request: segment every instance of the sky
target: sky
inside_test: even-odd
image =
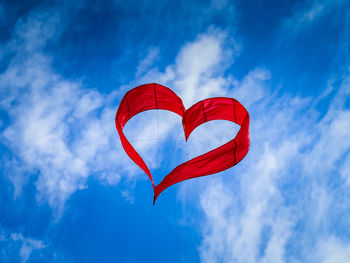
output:
[[[280,263],[316,262],[329,263],[350,262],[350,2],[345,0],[247,1],[240,0],[170,1],[111,1],[70,0],[62,1],[13,1],[1,0],[0,8],[0,262],[123,262]],[[238,165],[217,174],[189,180],[164,190],[153,207],[153,189],[148,177],[124,152],[115,128],[114,119],[119,103],[127,91],[139,85],[154,82],[167,86],[181,97],[186,108],[201,100],[212,97],[231,97],[241,102],[250,114],[250,151]],[[127,137],[147,163],[157,183],[177,165],[217,147],[234,138],[240,127],[227,121],[212,121],[197,127],[186,144],[179,115],[163,111],[148,111],[133,117],[123,129]]]

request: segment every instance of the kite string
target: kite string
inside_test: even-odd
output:
[[[178,146],[178,142],[177,138],[181,139],[185,139],[182,137],[178,137],[181,129],[177,129],[176,135],[175,137],[175,141],[171,146],[165,159],[162,166],[164,167],[168,167],[168,163],[169,164],[175,150],[176,150]],[[176,204],[175,200],[174,199],[174,204],[175,222],[175,230],[177,241],[177,243],[175,251],[175,260],[178,255],[181,255],[180,247],[179,248],[180,243],[180,239],[178,231],[178,226],[177,224],[178,220],[178,216],[175,215],[177,214],[176,211],[177,211]],[[176,196],[175,194],[175,198],[176,200]],[[177,254],[176,252],[177,250]]]
[[[188,260],[189,256],[188,253],[189,249],[188,226],[187,228],[188,220],[188,212],[187,214],[188,206],[188,183],[190,182],[186,182],[186,190],[185,207],[185,226],[186,232],[185,230],[186,235],[185,240],[186,240],[185,245],[185,252],[184,254],[186,259]],[[188,150],[188,147],[187,148]]]
[[[206,211],[209,204],[210,197],[211,193],[212,187],[213,176],[209,175],[209,180],[208,195],[206,195],[205,205],[203,201],[203,214],[202,219],[200,225],[200,233],[203,234],[203,229],[205,226],[204,221],[205,223],[206,215]],[[210,147],[208,140],[207,143],[204,142],[195,138],[191,138],[198,143],[204,145],[202,146]],[[193,253],[191,259],[189,262],[193,262],[195,260],[192,260],[195,255]]]
[[[207,213],[206,212],[208,208],[209,204],[209,202],[212,190],[212,186],[213,176],[209,175],[210,176],[209,180],[208,193],[206,196],[206,198],[205,205],[203,201],[203,214],[200,226],[200,232],[203,236],[204,229],[206,226],[206,217]],[[229,129],[229,130],[224,138],[226,138],[228,137],[231,132],[232,134],[235,128],[235,124],[233,127]],[[209,144],[207,145],[203,143],[198,140],[196,140],[204,145],[209,146]],[[218,262],[222,262],[222,258],[221,260]]]
[[[184,231],[185,237],[183,259],[187,258],[188,260],[194,257],[194,254],[189,253],[190,240],[190,236],[188,228],[189,219],[188,216],[189,197],[188,188],[188,181],[186,184],[185,207],[185,224],[186,230]],[[133,140],[136,141],[152,141],[156,140],[157,142],[156,160],[159,170],[160,168],[160,140],[168,140],[172,138],[160,138],[160,128],[159,111],[157,111],[157,139],[145,139]],[[204,208],[203,215],[200,226],[200,233],[203,233],[204,231],[206,215],[206,211],[209,204],[209,200],[211,193],[211,186],[213,178],[214,177],[210,176],[208,194],[206,198],[205,202],[203,202]],[[173,138],[175,142],[168,153],[169,153],[163,163],[162,167],[164,166],[166,167],[170,161],[173,154],[178,145],[177,139],[183,139],[183,137],[179,137],[179,128],[175,137]],[[172,229],[171,224],[164,214],[160,217],[167,222],[166,223],[170,229],[176,233],[177,240],[178,242],[177,249],[174,249],[174,253],[176,254],[176,250],[180,252],[180,239],[178,231],[178,226],[175,221],[175,229]],[[192,138],[194,141],[207,147],[210,147],[210,143],[207,141],[206,143],[201,140],[194,138]],[[190,157],[190,145],[187,143],[186,148],[187,152],[186,154],[188,160]],[[232,133],[235,127],[229,129],[225,138],[231,133]],[[177,211],[175,201],[174,206],[175,211]],[[183,253],[179,253],[180,255]]]
[[[180,243],[180,239],[178,231],[178,223],[177,225],[178,219],[178,213],[176,213],[177,209],[176,207],[176,203],[174,200],[174,212],[176,216],[177,214],[175,221],[175,226],[173,230],[172,225],[168,218],[169,214],[167,216],[162,213],[160,213],[161,217],[166,223],[171,231],[174,231],[176,236],[177,242],[176,248],[175,246],[174,249],[174,256],[175,260],[180,254],[181,256]],[[162,162],[162,165],[159,167],[168,167],[168,163],[169,164],[174,152],[178,147],[178,139],[180,139],[184,140],[184,137],[179,137],[179,132],[180,134],[181,129],[177,129],[176,136],[174,137],[175,141],[171,146],[166,157]],[[169,138],[160,139],[159,136],[159,130],[157,130],[157,138],[158,136],[157,144],[158,146],[158,141],[163,140],[169,140]],[[159,124],[159,118],[157,121],[157,127]],[[156,139],[148,139],[153,141]],[[160,171],[162,170],[161,168]]]
[[[206,197],[205,206],[200,226],[200,233],[203,233],[203,228],[206,216],[205,210],[206,211],[209,204],[209,201],[211,192],[211,188],[213,177],[213,176],[208,175],[210,176],[209,181],[209,185],[208,194]],[[187,183],[186,199],[185,214],[185,225],[187,228],[188,220],[188,182]],[[204,146],[209,147],[210,147],[210,143],[207,141],[206,143],[194,137],[193,136],[192,140]],[[186,252],[190,251],[189,250],[188,246],[189,242],[189,235],[187,230],[186,233],[186,238],[187,236],[186,243]],[[188,261],[189,262],[193,262],[192,260],[195,255],[194,253],[190,255],[189,253],[186,253]],[[190,157],[190,152],[189,143],[187,143],[187,148],[186,146],[187,152],[187,156],[189,160]]]

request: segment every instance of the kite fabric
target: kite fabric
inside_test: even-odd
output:
[[[115,123],[123,148],[128,155],[148,176],[152,182],[154,193],[154,204],[160,193],[170,186],[182,181],[189,179],[212,174],[222,171],[234,166],[242,160],[248,152],[250,147],[249,130],[249,114],[242,104],[232,98],[218,97],[206,99],[198,102],[186,110],[181,99],[172,90],[167,87],[154,83],[139,86],[127,92],[122,99],[116,114]],[[129,119],[141,112],[155,109],[159,109],[171,111],[181,116],[186,142],[191,133],[195,128],[204,123],[213,120],[227,120],[242,126],[234,139],[219,147],[179,165],[167,175],[164,178],[157,186],[154,183],[151,173],[143,160],[124,135],[123,128]]]

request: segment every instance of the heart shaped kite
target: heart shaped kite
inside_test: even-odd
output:
[[[127,92],[120,103],[115,120],[116,127],[120,137],[123,148],[128,155],[148,176],[152,183],[154,191],[154,204],[160,193],[170,186],[179,182],[189,179],[219,172],[227,169],[237,164],[244,158],[248,151],[250,146],[249,131],[249,115],[246,109],[236,100],[232,98],[219,97],[206,99],[195,104],[186,110],[181,99],[173,91],[166,87],[155,83],[139,86]],[[200,125],[211,120],[228,120],[242,126],[234,139],[219,147],[184,163],[179,165],[172,171],[156,186],[155,185],[151,174],[146,164],[127,139],[123,133],[123,128],[128,120],[137,114],[144,111],[154,109],[159,109],[171,111],[181,116],[186,140],[187,140],[193,130]]]

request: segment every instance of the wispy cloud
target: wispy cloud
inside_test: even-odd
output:
[[[21,262],[23,263],[27,262],[33,250],[38,250],[46,248],[42,241],[23,237],[22,234],[14,233],[11,234],[11,239],[14,241],[18,241],[22,242],[21,249],[20,247],[20,252]]]
[[[48,14],[34,13],[27,20],[18,22],[13,38],[7,43],[7,52],[16,52],[7,68],[0,76],[0,83],[2,87],[1,106],[10,115],[10,121],[5,127],[1,134],[2,140],[15,154],[13,159],[7,160],[8,176],[15,185],[15,195],[20,194],[22,185],[26,183],[26,173],[22,171],[28,171],[32,174],[39,173],[36,184],[38,192],[37,196],[39,201],[48,201],[53,208],[60,214],[68,197],[77,190],[85,187],[86,178],[98,171],[100,179],[116,185],[120,179],[120,172],[124,170],[122,163],[123,157],[120,157],[121,148],[117,140],[113,123],[115,112],[112,102],[116,95],[109,94],[108,98],[95,90],[85,88],[81,82],[65,79],[53,70],[50,57],[42,52],[46,42],[58,36],[55,33],[60,25],[58,16],[47,18]],[[14,172],[16,162],[20,162],[21,172]]]
[[[0,251],[0,259],[6,261],[6,262],[16,260],[20,261],[22,263],[26,263],[30,259],[31,255],[34,251],[39,251],[46,249],[46,246],[43,241],[24,236],[20,233],[8,233],[2,230],[0,237],[0,244],[2,249]],[[18,259],[13,257],[13,255],[18,255]]]
[[[290,37],[294,37],[305,30],[309,29],[313,23],[317,21],[326,15],[330,14],[336,7],[340,6],[347,2],[342,0],[332,1],[327,0],[321,1],[315,0],[317,1],[306,1],[297,7],[294,12],[291,16],[284,19],[282,21],[281,27],[282,31]]]
[[[156,59],[159,58],[159,49],[157,48],[151,48],[148,52],[146,56],[141,60],[137,67],[136,73],[136,77],[138,77],[142,74],[146,72],[152,65],[154,65]]]
[[[348,207],[343,205],[344,199],[349,200],[346,176],[339,174],[339,167],[347,167],[346,159],[349,154],[350,144],[350,137],[348,133],[350,122],[349,111],[344,102],[349,96],[349,86],[347,78],[342,84],[329,106],[328,112],[319,120],[315,114],[315,100],[287,96],[278,98],[268,93],[270,90],[257,82],[255,86],[264,99],[255,103],[249,103],[249,95],[246,99],[252,117],[251,130],[251,150],[241,166],[235,167],[232,178],[226,177],[224,183],[219,178],[201,195],[201,204],[208,219],[207,226],[204,230],[204,238],[200,249],[202,262],[287,262],[294,257],[300,259],[307,255],[307,251],[313,250],[312,240],[320,240],[325,236],[334,236],[331,225],[326,223],[343,209],[344,214]],[[304,250],[287,253],[296,240],[303,243]],[[322,254],[321,259],[326,262],[334,256]],[[299,224],[307,225],[308,231],[297,230]],[[336,191],[332,182],[337,182]],[[254,80],[246,78],[247,82],[254,82]],[[346,249],[338,255],[347,253]]]
[[[316,252],[314,256],[311,255],[311,258],[313,258],[315,262],[330,263],[343,262],[347,262],[350,257],[350,244],[342,241],[338,238],[333,236],[331,236],[327,239],[321,239],[317,244]]]

